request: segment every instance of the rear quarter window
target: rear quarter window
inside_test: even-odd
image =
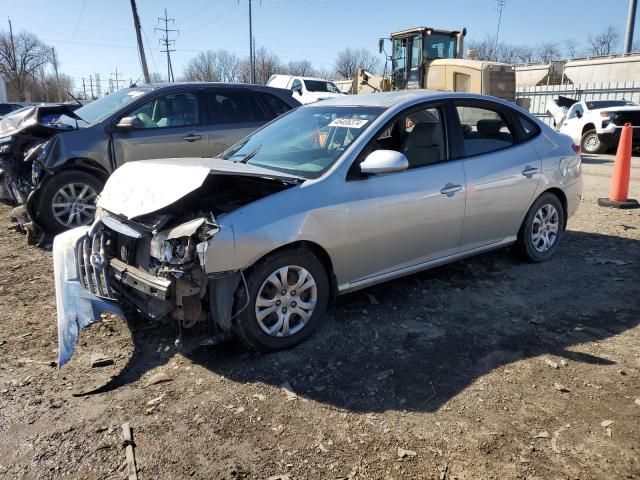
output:
[[[534,137],[540,133],[540,127],[534,122],[522,114],[516,113],[516,120],[521,130],[522,138],[523,142]]]

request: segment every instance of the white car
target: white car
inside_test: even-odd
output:
[[[330,98],[338,97],[344,95],[337,86],[332,82],[325,79],[287,75],[272,75],[267,84],[267,86],[292,90],[295,93],[294,98],[303,104],[307,104]]]
[[[588,154],[596,154],[603,153],[610,147],[617,146],[622,128],[626,123],[630,123],[635,127],[633,138],[634,147],[640,146],[640,106],[633,102],[625,100],[603,100],[581,101],[561,96],[547,103],[547,110],[554,119],[554,125],[558,131],[571,137],[575,143],[580,145],[582,152]]]

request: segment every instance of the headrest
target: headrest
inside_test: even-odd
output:
[[[496,136],[500,134],[500,129],[504,126],[504,122],[500,119],[482,119],[477,121],[477,129],[478,133],[482,136]]]
[[[440,122],[424,122],[422,123],[417,123],[409,134],[407,140],[407,147],[428,147],[437,146],[441,143],[440,126]]]

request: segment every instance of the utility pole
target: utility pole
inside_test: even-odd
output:
[[[168,29],[169,22],[175,23],[175,20],[171,18],[168,18],[167,11],[165,8],[165,17],[158,17],[158,22],[164,22],[164,28],[159,28],[157,27],[153,30],[158,30],[164,32],[164,36],[159,40],[161,45],[163,45],[165,48],[162,52],[166,53],[167,57],[167,78],[169,82],[175,81],[173,74],[172,65],[171,63],[170,52],[174,52],[176,50],[168,48],[172,45],[175,45],[175,40],[169,38],[169,32],[178,32],[179,35],[179,30],[173,29]]]
[[[493,51],[493,55],[496,55],[499,37],[499,33],[500,29],[502,13],[504,7],[506,3],[506,0],[497,0],[497,7],[499,14],[497,29],[496,33],[496,37]],[[491,59],[494,60],[498,60],[496,59]]]
[[[116,91],[119,90],[119,82],[123,82],[124,84],[124,80],[119,80],[118,76],[122,76],[122,73],[118,73],[117,66],[115,69],[115,73],[111,73],[111,75],[115,76],[115,80],[112,81],[115,83],[115,89]]]
[[[142,66],[145,83],[150,83],[150,78],[145,55],[142,39],[141,33],[141,29],[139,17],[135,0],[130,0],[134,22],[134,26],[136,31],[138,49]]]
[[[58,68],[57,59],[56,55],[55,48],[51,48],[52,52],[53,64],[56,78],[56,82],[58,97],[58,101],[61,102],[62,98],[58,73]]]
[[[99,73],[95,73],[94,75],[96,86],[96,95],[99,99],[102,95],[101,86],[100,74]]]
[[[628,54],[631,52],[633,41],[635,20],[636,14],[637,0],[629,0],[629,6],[627,22],[625,37],[624,50],[624,54]]]
[[[90,82],[91,100],[95,100],[93,85],[93,77],[91,74],[89,79],[90,81]]]
[[[253,84],[255,83],[255,73],[254,50],[254,46],[252,30],[252,0],[248,0],[249,8],[249,28],[250,50],[250,83]]]
[[[84,91],[83,98],[85,100],[87,99],[87,95],[85,81],[84,77],[82,77],[83,93]]]

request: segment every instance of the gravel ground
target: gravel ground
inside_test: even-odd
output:
[[[59,478],[85,479],[128,478],[120,425],[129,421],[133,429],[139,479],[266,479],[605,479],[640,478],[640,212],[599,209],[595,200],[607,192],[611,157],[585,158],[585,198],[555,257],[545,264],[522,264],[506,249],[394,281],[339,298],[314,336],[295,350],[268,355],[249,353],[235,341],[190,351],[175,346],[177,332],[173,324],[152,324],[132,316],[127,323],[112,315],[83,333],[72,361],[60,371],[55,365],[57,343],[51,253],[31,246],[9,226],[7,206],[0,211],[0,477],[32,479]],[[115,364],[91,369],[89,357],[97,352],[112,358]],[[631,191],[640,197],[640,165],[635,158]]]

